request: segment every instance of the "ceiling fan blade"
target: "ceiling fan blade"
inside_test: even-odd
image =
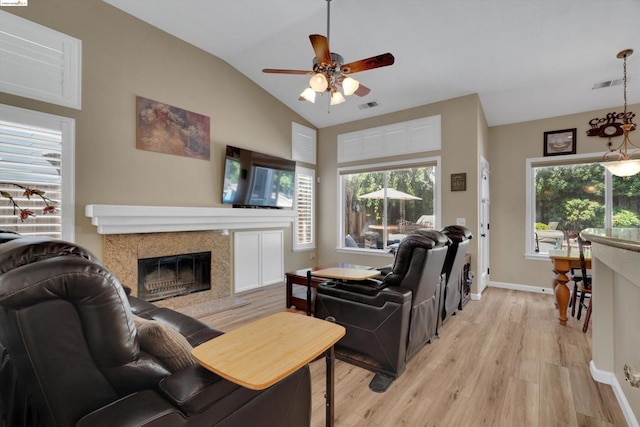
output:
[[[359,72],[382,67],[392,65],[394,62],[394,56],[390,53],[383,54],[345,64],[341,67],[341,71],[343,74],[347,74]]]
[[[262,71],[265,73],[286,74],[300,74],[302,75],[313,74],[313,71],[306,70],[297,70],[277,69],[263,69]]]
[[[315,34],[309,35],[309,37],[315,53],[318,65],[325,63],[328,65],[332,65],[332,60],[329,47],[328,41],[326,37],[321,35]]]
[[[356,95],[362,97],[367,95],[370,93],[371,89],[365,86],[360,83],[358,89],[353,93]]]

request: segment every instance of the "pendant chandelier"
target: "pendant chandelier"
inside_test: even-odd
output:
[[[631,159],[632,155],[637,153],[639,147],[635,146],[629,138],[629,133],[637,127],[632,121],[634,114],[627,114],[627,58],[633,53],[633,49],[627,49],[617,53],[617,58],[623,59],[623,81],[624,103],[623,123],[621,125],[623,132],[623,140],[621,144],[615,148],[610,148],[610,151],[603,155],[603,162],[600,164],[614,175],[623,177],[635,175],[640,172],[640,159]],[[633,147],[631,151],[629,146]]]

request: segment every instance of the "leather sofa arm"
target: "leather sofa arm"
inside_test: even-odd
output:
[[[396,303],[401,305],[411,301],[412,293],[409,289],[397,286],[388,286],[380,290],[374,295],[369,295],[358,292],[356,289],[351,289],[347,286],[341,285],[341,287],[336,286],[332,281],[318,284],[318,293],[332,296],[338,298],[361,303],[371,306],[382,307],[385,303],[390,302]]]
[[[131,426],[166,427],[175,427],[186,425],[186,421],[182,414],[159,394],[151,390],[145,390],[127,396],[86,415],[76,423],[76,427],[110,427],[115,426],[126,427]]]
[[[163,379],[159,384],[160,390],[168,400],[182,411],[189,416],[201,413],[220,400],[231,394],[234,391],[240,388],[240,386],[224,379],[217,375],[196,364],[181,370]]]
[[[216,425],[220,422],[225,425],[241,426],[248,425],[308,425],[311,411],[311,385],[309,365],[307,365],[265,390],[252,390],[228,381],[198,365],[193,365],[167,377],[159,383],[160,391],[169,403],[176,406],[189,420],[204,420],[202,425]]]
[[[145,319],[161,321],[171,326],[182,334],[193,347],[197,346],[215,337],[222,335],[221,331],[216,330],[193,318],[173,310],[157,306],[151,303],[130,295],[131,290],[125,287],[131,309],[134,314]]]

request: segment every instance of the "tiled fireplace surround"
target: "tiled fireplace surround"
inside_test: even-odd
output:
[[[211,290],[204,291],[153,302],[156,304],[171,308],[179,308],[219,300],[233,295],[233,238],[229,230],[281,228],[290,228],[295,215],[293,210],[279,210],[212,208],[106,205],[86,205],[85,214],[97,228],[98,233],[104,235],[103,256],[103,263],[119,280],[122,284],[131,288],[133,295],[137,295],[137,279],[138,259],[201,252],[211,251]]]
[[[231,296],[233,292],[231,272],[231,240],[229,234],[218,231],[191,231],[189,232],[168,232],[158,233],[116,234],[104,236],[103,263],[119,280],[122,284],[132,289],[132,295],[137,296],[138,268],[138,259],[201,252],[211,252],[211,289],[204,291],[158,301],[154,304],[171,308],[177,308]]]

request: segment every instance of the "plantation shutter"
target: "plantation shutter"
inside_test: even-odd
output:
[[[296,167],[296,211],[297,213],[295,223],[294,250],[311,249],[315,247],[314,218],[314,192],[315,170],[302,167]]]
[[[18,232],[24,235],[34,235],[61,238],[62,192],[61,162],[62,134],[60,130],[43,128],[0,120],[0,190],[9,193],[16,201],[21,208],[33,211],[36,216],[20,221],[20,211],[13,207],[8,199],[0,197],[0,228]],[[17,184],[25,187],[36,188],[45,192],[45,196],[52,200],[56,208],[55,213],[43,215],[44,202],[37,196],[32,196],[30,201],[23,195],[24,190],[12,184]]]

